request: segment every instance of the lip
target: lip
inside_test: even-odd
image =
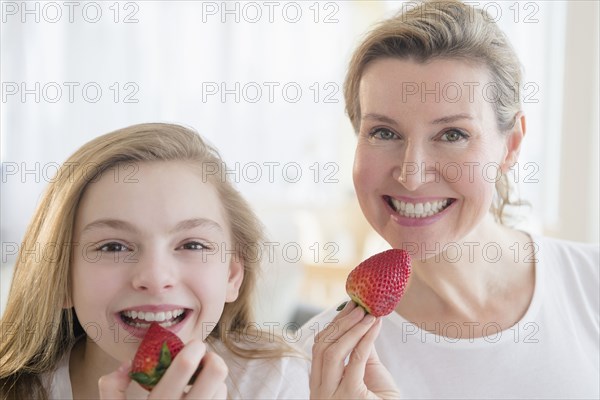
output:
[[[142,305],[125,308],[114,314],[114,317],[120,327],[127,331],[132,336],[141,339],[145,336],[148,328],[141,328],[132,326],[123,321],[121,314],[126,311],[132,311],[155,312],[168,311],[176,309],[184,309],[184,318],[175,324],[165,328],[171,332],[176,333],[180,331],[193,313],[193,310],[185,306],[168,304],[162,304],[160,305]]]
[[[382,200],[393,221],[400,225],[410,227],[420,227],[430,225],[441,219],[454,207],[458,200],[456,199],[442,211],[432,216],[420,218],[415,218],[405,217],[396,212],[388,203],[384,195],[382,196]],[[426,197],[412,198],[400,196],[393,196],[393,198],[412,203],[419,203],[431,201],[438,201],[448,199],[444,197]]]

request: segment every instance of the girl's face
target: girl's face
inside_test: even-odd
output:
[[[99,180],[89,185],[82,198],[76,216],[74,239],[76,243],[72,266],[72,299],[77,316],[89,339],[88,344],[97,345],[112,358],[122,361],[132,358],[151,321],[156,321],[176,333],[186,343],[193,338],[206,338],[221,316],[224,304],[236,300],[243,277],[243,267],[232,254],[231,236],[216,189],[190,166],[180,162],[155,162],[151,163],[137,163],[105,172]]]
[[[500,170],[507,170],[515,160],[523,133],[520,119],[509,134],[501,134],[497,127],[493,104],[495,99],[494,86],[485,67],[460,61],[440,59],[423,64],[411,60],[380,59],[367,66],[361,81],[359,96],[361,108],[361,120],[353,174],[358,200],[367,219],[377,232],[395,248],[405,248],[426,258],[438,253],[450,242],[471,239],[478,241],[480,232],[475,232],[490,208]]]

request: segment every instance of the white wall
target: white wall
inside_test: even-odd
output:
[[[10,263],[14,260],[11,246],[19,244],[40,195],[56,166],[79,146],[97,135],[134,123],[152,121],[169,121],[193,126],[220,149],[227,163],[239,165],[238,186],[264,219],[273,241],[300,243],[304,254],[300,261],[280,259],[266,275],[262,312],[265,319],[285,320],[293,307],[303,272],[303,262],[312,262],[316,253],[309,247],[318,241],[321,262],[327,242],[338,242],[340,263],[350,263],[359,256],[364,225],[359,214],[350,218],[341,211],[356,207],[350,177],[354,140],[352,130],[344,114],[341,87],[350,52],[371,24],[401,8],[401,2],[358,1],[306,2],[227,2],[196,2],[139,1],[135,2],[76,2],[72,11],[61,2],[2,2],[1,69],[2,88],[0,150],[3,165],[0,198],[2,255],[1,298],[6,299]],[[598,242],[598,3],[593,1],[485,2],[479,4],[488,8],[512,40],[525,66],[528,98],[524,105],[528,118],[528,132],[520,163],[522,177],[533,178],[520,184],[522,195],[535,206],[524,223],[533,230],[569,239]],[[320,226],[323,215],[359,228],[352,235],[336,223]],[[252,167],[260,165],[262,177],[255,183]],[[230,91],[224,97],[210,92],[223,86]],[[267,163],[278,163],[271,182]],[[297,169],[303,174],[295,183]],[[263,95],[257,100],[257,87]],[[74,88],[72,100],[68,88]]]

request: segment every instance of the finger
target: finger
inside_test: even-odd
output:
[[[315,344],[323,343],[328,344],[334,343],[350,329],[365,317],[365,310],[355,305],[351,306],[347,314],[338,315],[329,323],[327,323],[324,329],[315,336]]]
[[[361,308],[349,303],[344,310],[329,323],[326,328],[315,337],[315,342],[312,349],[312,361],[311,372],[309,381],[309,385],[312,390],[316,390],[321,385],[323,369],[323,353],[333,344],[338,341],[340,337],[348,331],[348,329],[357,324],[364,316],[364,312]]]
[[[374,344],[371,347],[371,351],[367,361],[364,373],[364,382],[369,391],[376,393],[379,397],[386,398],[400,398],[400,396],[394,378],[386,367],[382,364],[380,360]]]
[[[353,310],[357,309],[359,307],[353,301],[349,301],[344,308],[344,309],[337,314],[330,323],[326,324],[324,329],[317,333],[315,337],[314,342],[316,343],[322,340],[327,339],[336,339],[329,337],[334,333],[335,333],[337,329],[335,325],[336,322],[345,318],[350,314],[351,314]]]
[[[227,399],[228,390],[226,385],[223,381],[218,389],[216,395],[212,398],[216,399],[220,399],[225,400]]]
[[[100,399],[105,399],[122,400],[126,399],[125,393],[131,381],[131,379],[128,374],[131,367],[131,362],[128,361],[120,365],[118,369],[110,374],[102,376],[99,380],[98,385]]]
[[[334,343],[329,346],[323,353],[322,358],[322,381],[320,386],[325,393],[335,393],[340,384],[345,372],[345,361],[364,336],[375,322],[376,318],[370,314],[365,316],[360,322],[356,324],[350,329]]]
[[[347,314],[353,310],[357,305],[353,300],[349,300],[344,307],[338,314],[338,316],[343,316]]]
[[[209,352],[204,357],[202,361],[202,368],[192,387],[186,397],[193,399],[218,398],[222,392],[225,381],[228,375],[228,369],[223,359],[215,353]]]
[[[373,357],[377,357],[376,353],[374,353],[374,343],[378,336],[381,328],[381,319],[378,319],[361,339],[350,355],[348,364],[345,371],[344,383],[354,384],[357,382],[364,382],[366,363],[374,361]]]
[[[186,344],[178,354],[157,385],[153,389],[148,399],[177,399],[182,397],[189,381],[200,364],[202,359],[206,353],[206,345],[199,339],[195,339]]]

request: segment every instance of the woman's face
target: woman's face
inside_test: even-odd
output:
[[[81,200],[77,211],[74,237],[78,245],[74,251],[72,264],[73,302],[77,316],[89,338],[89,350],[101,350],[115,359],[123,361],[132,358],[139,342],[153,320],[175,333],[186,343],[193,338],[206,338],[219,320],[225,303],[236,300],[243,277],[243,267],[230,253],[233,248],[230,231],[216,189],[187,164],[178,162],[155,162],[128,165],[127,174],[118,174],[119,169],[105,172],[99,180],[89,185]]]
[[[360,84],[359,97],[361,108],[361,119],[353,173],[355,187],[360,205],[367,219],[377,232],[395,248],[405,248],[413,253],[418,250],[424,258],[440,252],[447,243],[479,239],[477,229],[490,208],[500,170],[505,170],[514,162],[522,134],[501,134],[498,130],[494,111],[495,87],[485,67],[456,60],[439,59],[423,64],[408,59],[379,59],[366,67]]]

